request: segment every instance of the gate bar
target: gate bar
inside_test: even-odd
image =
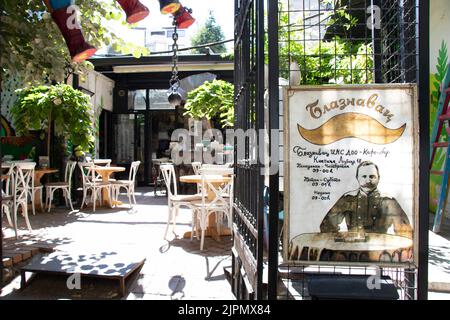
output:
[[[429,23],[430,6],[429,1],[423,0],[416,0],[416,7],[419,11],[417,15],[419,20],[417,33],[418,37],[418,75],[417,79],[419,86],[419,126],[420,130],[419,135],[420,144],[419,165],[419,240],[418,244],[419,248],[418,265],[417,277],[418,297],[419,301],[428,299],[428,268],[429,216],[429,131],[430,124],[429,105],[429,55],[430,57],[429,34],[430,30]]]
[[[268,59],[269,63],[268,72],[269,108],[269,152],[276,149],[276,155],[270,155],[271,165],[276,167],[276,174],[270,175],[269,182],[269,215],[268,220],[269,230],[268,241],[269,245],[268,256],[268,300],[277,300],[278,276],[278,250],[279,246],[278,227],[279,197],[279,134],[275,135],[275,139],[272,140],[271,130],[279,130],[279,64],[278,41],[278,5],[277,1],[268,1],[268,39],[269,43],[268,50]],[[276,147],[273,150],[272,144]]]

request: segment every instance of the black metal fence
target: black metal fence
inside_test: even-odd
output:
[[[429,5],[423,1],[415,0],[289,0],[269,1],[265,9],[263,0],[235,0],[235,82],[236,98],[235,103],[236,129],[264,128],[264,89],[268,93],[269,129],[279,129],[279,105],[283,103],[279,94],[279,78],[284,79],[280,85],[294,86],[300,85],[392,83],[419,83],[419,100],[420,126],[428,129],[428,73],[427,50]],[[278,211],[282,209],[278,204],[279,188],[278,174],[269,177],[270,202],[268,223],[269,235],[269,251],[263,252],[263,201],[264,177],[260,175],[260,164],[251,162],[252,147],[248,139],[245,159],[236,158],[235,216],[234,277],[233,290],[238,298],[297,299],[295,291],[304,299],[312,298],[305,289],[308,283],[310,274],[339,275],[371,275],[379,271],[370,266],[317,266],[279,263],[278,226]],[[426,298],[426,285],[427,259],[426,252],[428,225],[428,195],[427,152],[421,152],[419,236],[419,267],[412,265],[407,268],[379,268],[381,277],[389,276],[401,299]],[[421,150],[428,150],[428,130],[423,130],[420,138]],[[267,288],[263,283],[262,277],[264,266],[268,269]],[[421,18],[421,30],[419,39],[419,14]],[[269,143],[282,144],[274,138]],[[264,87],[264,76],[268,79],[268,84]],[[265,72],[263,63],[269,65]],[[419,58],[419,46],[422,50]]]
[[[251,136],[245,136],[245,152],[235,154],[236,179],[235,184],[234,244],[233,251],[233,291],[239,299],[262,299],[262,270],[263,256],[262,225],[264,177],[260,173],[261,163],[257,161],[256,143],[264,143],[260,141],[254,141]],[[251,0],[235,0],[235,128],[247,132],[264,128],[264,105],[264,10],[263,1]]]

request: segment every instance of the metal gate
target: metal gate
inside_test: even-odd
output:
[[[421,128],[429,128],[428,86],[429,58],[429,2],[417,0],[286,0],[271,1],[252,0],[235,0],[235,129],[246,133],[251,128],[258,132],[268,126],[268,130],[279,130],[279,103],[279,77],[286,80],[285,85],[325,84],[334,83],[364,84],[369,83],[417,83],[419,87],[419,124]],[[278,261],[279,247],[278,237],[279,181],[282,171],[265,178],[262,173],[264,143],[277,146],[283,143],[269,133],[269,141],[262,135],[245,134],[245,152],[239,152],[241,132],[237,132],[235,143],[235,158],[236,176],[234,221],[233,272],[232,290],[238,299],[290,299],[291,279],[302,276],[303,266],[285,266]],[[409,269],[384,269],[384,273],[395,279],[403,299],[427,298],[428,192],[428,129],[420,130],[419,233],[419,265]],[[268,248],[264,249],[264,216],[267,212]],[[267,94],[266,106],[270,117],[264,119],[265,89]],[[335,272],[332,265],[321,272]],[[370,268],[366,268],[361,272],[371,272]],[[263,196],[266,187],[268,198]],[[277,158],[273,151],[269,156]],[[349,266],[349,275],[354,271]]]
[[[235,165],[236,171],[233,227],[234,243],[232,251],[233,262],[232,267],[232,291],[238,299],[253,299],[262,297],[262,273],[257,271],[262,270],[262,219],[262,209],[263,179],[259,173],[260,165],[255,159],[254,149],[255,145],[254,137],[245,136],[243,143],[240,147],[245,149],[238,150],[238,144],[243,142],[235,142]],[[256,0],[235,0],[235,129],[240,129],[244,132],[263,128],[264,63],[264,34],[263,30],[264,22],[263,2]]]

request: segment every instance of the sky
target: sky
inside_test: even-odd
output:
[[[196,20],[194,24],[190,26],[187,35],[193,35],[204,24],[208,17],[211,10],[218,25],[220,25],[224,33],[226,40],[234,38],[234,0],[182,0],[181,2],[183,6],[193,9],[192,15]],[[145,27],[152,30],[164,27],[170,27],[172,24],[172,15],[164,15],[160,13],[160,8],[159,1],[155,0],[141,0],[142,4],[146,5],[150,11],[150,15],[135,26],[140,27]],[[125,39],[129,39],[130,33],[126,29],[118,30],[118,33]],[[227,44],[227,48],[231,49],[233,45],[232,42]]]

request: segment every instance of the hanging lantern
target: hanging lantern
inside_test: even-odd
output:
[[[189,27],[195,22],[195,18],[192,17],[192,9],[189,9],[180,5],[180,7],[178,11],[174,13],[174,17],[176,21],[177,25],[177,27],[181,29],[185,29]]]
[[[182,101],[183,100],[181,95],[178,90],[178,86],[174,85],[175,86],[172,86],[171,90],[168,96],[168,100],[171,105],[171,106],[176,107],[180,105]]]
[[[69,52],[73,62],[80,62],[85,60],[92,56],[97,50],[97,49],[86,42],[81,31],[81,29],[77,24],[69,25],[68,22],[73,20],[73,11],[69,10],[68,9],[72,2],[71,0],[46,0],[45,3],[51,14],[52,18],[57,25],[64,38],[69,50]]]
[[[178,0],[159,0],[160,4],[160,10],[162,14],[172,14],[179,10],[179,9],[181,5]]]
[[[129,24],[137,23],[145,18],[149,15],[149,9],[145,6],[138,0],[117,0],[117,1],[125,12],[127,17],[126,20]]]

